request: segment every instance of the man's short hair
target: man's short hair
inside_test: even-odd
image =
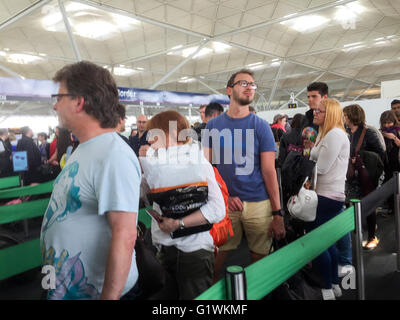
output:
[[[322,82],[314,82],[307,86],[307,91],[318,91],[322,98],[325,95],[329,96],[328,95],[328,90],[329,92],[328,86],[326,83]]]
[[[247,74],[254,78],[254,73],[249,69],[242,69],[237,72],[231,75],[230,79],[228,80],[227,87],[232,87],[234,83],[235,77],[239,74]]]
[[[7,132],[8,134],[8,129],[6,128],[0,128],[0,136],[2,136],[6,134]]]
[[[83,108],[86,113],[99,121],[101,128],[115,128],[120,121],[120,117],[118,111],[119,96],[116,84],[110,72],[106,69],[93,63],[86,61],[82,61],[77,63],[71,64],[65,66],[57,72],[53,79],[56,82],[64,82],[69,94],[84,97],[85,102]]]
[[[125,105],[119,103],[118,106],[118,113],[120,117],[120,119],[125,119],[126,117],[126,109]]]
[[[396,104],[400,104],[400,100],[396,99],[391,102],[391,106],[395,105]]]
[[[207,107],[207,105],[202,105],[199,107],[199,111],[200,110]]]
[[[218,113],[218,115],[224,112],[224,109],[222,105],[216,102],[212,102],[208,104],[205,111],[205,115],[207,118],[212,116],[214,113]]]
[[[43,136],[46,141],[47,139],[47,134],[45,132],[41,132],[37,134],[38,138],[39,136]]]
[[[31,129],[27,126],[25,126],[21,128],[21,134],[25,136],[28,134]]]

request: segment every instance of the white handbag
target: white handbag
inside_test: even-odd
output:
[[[308,222],[311,222],[315,220],[316,216],[318,202],[318,198],[317,193],[313,190],[304,188],[304,184],[307,182],[308,178],[307,176],[298,194],[290,197],[287,205],[289,213],[295,218]],[[312,187],[315,188],[316,184],[316,179],[317,175],[316,168],[314,168],[313,179]]]

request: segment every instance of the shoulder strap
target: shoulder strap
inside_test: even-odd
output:
[[[368,128],[364,127],[359,139],[355,150],[355,153],[356,155],[359,151],[361,147],[362,143],[364,139],[365,134],[367,129]]]

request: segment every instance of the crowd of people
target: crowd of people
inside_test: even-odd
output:
[[[32,139],[32,130],[24,128],[16,149],[28,152],[29,170],[25,175],[26,183],[43,182],[39,168],[45,165],[54,167],[52,179],[56,177],[51,198],[42,223],[40,244],[44,264],[55,266],[58,286],[48,291],[48,299],[134,299],[140,297],[141,291],[135,249],[139,208],[143,207],[144,199],[152,205],[154,212],[151,227],[151,239],[159,261],[176,282],[170,298],[193,299],[218,280],[229,253],[236,250],[245,235],[252,263],[270,254],[273,241],[285,239],[287,208],[280,196],[287,186],[279,187],[276,168],[282,168],[290,152],[297,152],[316,163],[318,206],[315,220],[303,224],[304,232],[309,232],[339,214],[349,205],[348,199],[367,195],[399,170],[400,126],[400,101],[394,100],[390,109],[381,115],[379,131],[367,125],[364,110],[358,105],[342,107],[337,100],[329,98],[327,84],[320,82],[311,83],[307,88],[309,109],[305,115],[297,114],[290,120],[287,115],[278,114],[271,125],[256,115],[256,111],[251,107],[257,87],[252,70],[243,69],[233,74],[227,82],[226,91],[231,101],[227,110],[216,102],[200,108],[202,123],[191,130],[187,118],[175,111],[164,111],[148,119],[144,114],[137,116],[137,130],[133,130],[128,138],[124,137],[126,110],[120,102],[115,81],[108,70],[89,62],[83,61],[62,67],[52,79],[59,84],[59,92],[53,95],[59,123],[54,140],[49,145],[46,134],[38,134],[39,146]],[[322,295],[325,300],[332,300],[342,295],[338,277],[343,276],[343,269],[352,265],[351,238],[349,233],[311,262],[323,280]],[[358,174],[349,175],[349,168],[355,166],[362,152],[369,152],[369,161],[382,162],[382,172],[370,177],[372,188],[365,188]],[[225,217],[227,207],[233,233],[217,250],[209,229]],[[7,141],[7,130],[0,129],[0,153],[1,173],[12,171],[9,161],[12,151]],[[376,236],[376,217],[374,212],[368,218],[368,240],[364,247],[372,251],[380,241]],[[225,202],[216,178],[216,170],[226,184],[229,196]],[[314,138],[304,135],[305,128],[312,128],[316,134]],[[392,198],[388,204],[393,211]]]

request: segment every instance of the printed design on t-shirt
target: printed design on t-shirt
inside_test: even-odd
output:
[[[56,257],[56,251],[52,246],[45,252],[45,244],[42,248],[43,252],[42,251],[44,265],[51,265],[55,268],[56,274],[56,284],[55,288],[48,291],[48,299],[61,300],[90,299],[98,299],[100,295],[99,291],[93,285],[88,283],[88,279],[85,275],[85,270],[84,265],[80,257],[81,251],[73,257],[69,257],[69,254],[67,250],[62,250],[59,257]]]
[[[82,205],[79,194],[80,189],[81,188],[75,185],[75,178],[79,170],[79,164],[75,161],[64,168],[55,181],[52,195],[49,206],[44,216],[42,232],[47,231],[56,221],[61,222],[65,220],[69,214],[76,212]]]

